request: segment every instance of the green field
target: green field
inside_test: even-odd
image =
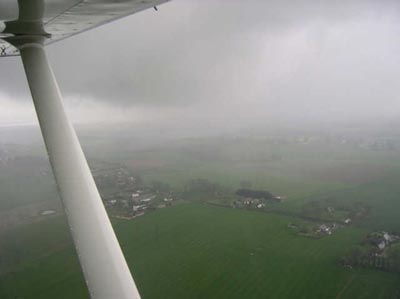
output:
[[[400,185],[400,147],[394,150],[377,150],[361,146],[357,143],[342,143],[340,138],[328,143],[322,136],[307,143],[298,142],[295,136],[290,134],[276,137],[183,138],[171,141],[143,140],[124,135],[104,138],[102,132],[99,136],[85,137],[84,148],[92,168],[125,167],[151,187],[153,180],[168,184],[181,204],[156,211],[130,221],[114,219],[114,226],[143,298],[383,298],[400,298],[400,275],[371,269],[358,268],[352,270],[342,267],[339,261],[360,244],[363,238],[373,230],[385,230],[399,235]],[[0,232],[0,298],[89,298],[64,218],[58,217]],[[34,145],[28,145],[1,166],[0,181],[0,210],[6,213],[16,207],[48,200],[58,200],[55,185],[45,156],[38,153]],[[249,182],[254,190],[264,190],[285,197],[283,202],[267,206],[268,213],[226,208],[198,203],[205,202],[230,205],[243,181]],[[368,213],[354,221],[352,225],[334,232],[332,236],[315,239],[298,236],[287,227],[290,222],[304,221],[312,227],[329,220],[342,222],[357,205],[368,209]],[[202,179],[220,185],[224,196],[185,190],[188,181]],[[314,212],[306,209],[315,203],[323,207]],[[117,192],[119,188],[101,189],[102,194]],[[334,213],[325,211],[328,206],[334,208]],[[319,220],[310,224],[308,217]]]
[[[400,291],[400,275],[362,269],[348,270],[339,265],[338,260],[361,240],[367,231],[350,227],[340,230],[332,236],[316,240],[293,235],[286,227],[292,218],[270,214],[244,211],[197,204],[183,204],[160,210],[131,221],[116,220],[114,225],[143,298],[333,298],[398,298]],[[2,235],[0,251],[1,261],[0,298],[87,298],[87,293],[65,222],[62,218],[56,218],[32,225],[19,228]]]
[[[400,170],[396,169],[391,171],[389,174],[375,181],[346,187],[345,188],[326,192],[322,191],[313,195],[282,203],[277,209],[285,211],[300,212],[302,208],[307,202],[314,201],[324,202],[329,201],[332,206],[351,207],[357,203],[361,203],[370,207],[370,211],[366,217],[357,223],[357,225],[373,230],[385,230],[400,233],[400,223],[398,215],[400,208]]]
[[[0,211],[6,210],[32,203],[41,201],[58,199],[58,195],[56,189],[54,180],[50,168],[49,163],[44,157],[24,156],[22,157],[18,157],[14,160],[6,164],[0,164]]]

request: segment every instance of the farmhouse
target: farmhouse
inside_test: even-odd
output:
[[[146,210],[144,209],[147,209],[147,206],[145,205],[136,205],[136,206],[134,205],[132,209],[133,209],[134,212]]]
[[[117,202],[117,200],[113,199],[109,200],[108,201],[109,205],[115,205]]]
[[[376,232],[372,233],[368,236],[368,238],[372,244],[373,244],[381,251],[388,247],[393,243],[399,240],[400,239],[399,237],[395,235],[391,235],[388,233],[384,231],[380,232]]]
[[[263,200],[267,201],[267,200],[280,202],[281,201],[281,197],[277,197],[271,194],[270,192],[262,190],[241,189],[240,189],[236,191],[236,195],[237,195],[243,198],[247,201],[250,199],[253,200]]]
[[[383,240],[377,244],[378,248],[381,250],[382,250],[386,247],[386,243],[385,240]]]
[[[321,224],[319,227],[319,231],[322,232],[326,232],[326,233],[330,231],[330,228],[325,224]]]
[[[154,198],[148,197],[150,198],[146,198],[139,200],[142,202],[149,202]]]

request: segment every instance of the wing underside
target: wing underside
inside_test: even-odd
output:
[[[43,20],[44,30],[51,36],[46,40],[46,44],[50,44],[110,22],[115,20],[161,4],[170,0],[76,0],[45,0],[44,3],[45,6]],[[7,23],[14,20],[11,18],[0,20],[0,57],[13,56],[19,55],[19,51],[1,38],[5,38],[13,34],[7,31]],[[11,0],[8,0],[11,6]]]

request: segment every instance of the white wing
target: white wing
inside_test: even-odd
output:
[[[45,42],[46,45],[69,37],[102,25],[149,8],[157,6],[170,0],[94,0],[46,0],[44,3],[44,12],[42,20],[44,25],[44,29],[50,36]],[[13,56],[19,55],[19,51],[1,38],[20,33],[7,28],[7,24],[18,18],[18,6],[16,0],[2,0],[0,4],[0,52],[0,57]]]
[[[108,1],[104,0],[47,0],[2,0],[0,5],[1,29],[0,39],[6,40],[0,44],[0,54],[4,56],[21,54],[22,60],[48,154],[74,242],[82,269],[91,297],[98,299],[140,299],[139,294],[107,215],[74,129],[64,110],[61,93],[45,53],[44,45],[60,40],[122,17],[159,4],[166,1],[162,0],[155,1],[121,0]]]

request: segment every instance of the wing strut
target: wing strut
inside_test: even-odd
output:
[[[41,129],[64,208],[83,272],[91,297],[98,299],[136,299],[140,297],[102,202],[74,129],[65,112],[60,92],[54,75],[46,55],[43,45],[45,37],[37,35],[19,37],[10,40],[20,51],[24,67]]]

